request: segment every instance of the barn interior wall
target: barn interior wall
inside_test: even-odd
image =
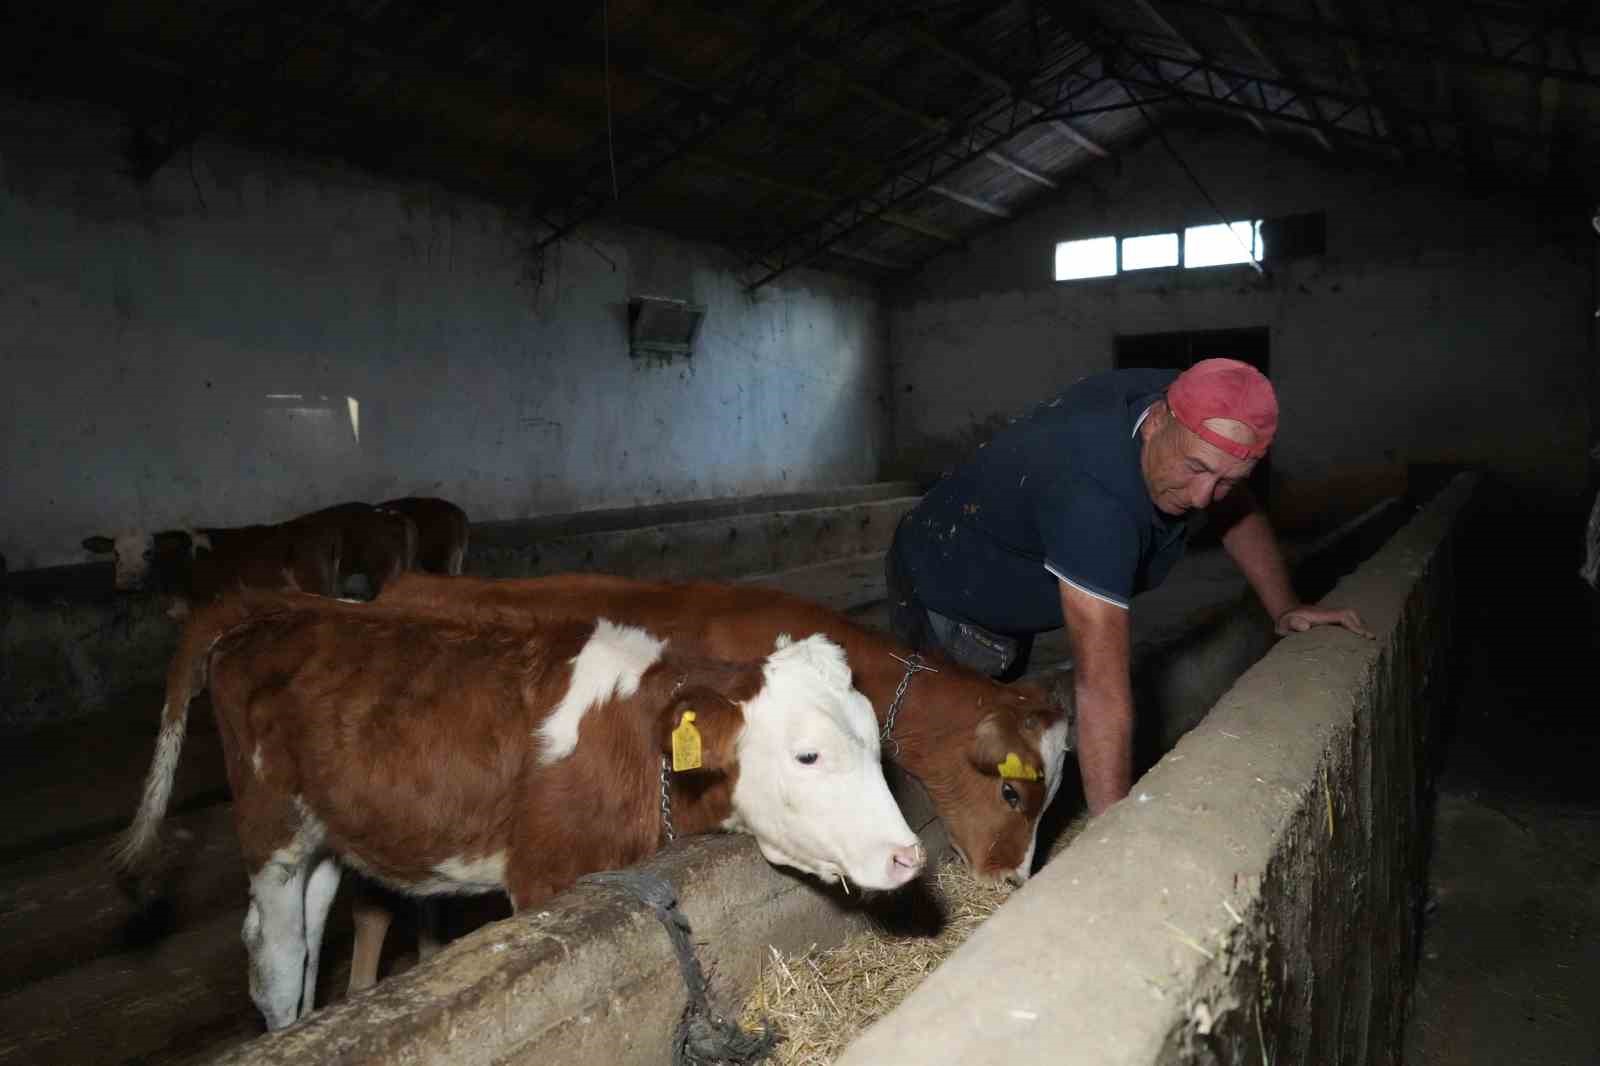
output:
[[[1273,509],[1282,524],[1319,525],[1342,518],[1403,487],[1412,464],[1478,464],[1537,496],[1560,497],[1563,506],[1581,491],[1589,423],[1585,363],[1592,320],[1592,234],[1579,210],[1557,214],[1527,198],[1467,194],[1459,177],[1417,163],[1409,168],[1360,166],[1347,155],[1318,159],[1254,136],[1240,129],[1188,128],[1169,134],[1172,145],[1230,219],[1326,212],[1326,253],[1276,266],[1269,280],[1257,280],[1250,266],[1138,271],[1113,278],[1057,283],[1051,277],[1055,242],[1109,234],[1133,236],[1216,222],[1218,218],[1159,141],[1151,138],[1087,169],[1047,206],[939,259],[892,295],[890,329],[898,476],[936,476],[1004,423],[1084,375],[1111,368],[1117,334],[1268,327],[1272,372],[1284,420],[1272,454]]]
[[[622,225],[591,227],[540,254],[529,252],[536,235],[502,208],[421,184],[381,180],[343,168],[277,158],[206,140],[174,157],[147,186],[123,176],[125,127],[94,115],[0,102],[0,348],[7,398],[0,424],[0,478],[6,504],[0,547],[12,570],[85,561],[82,537],[124,529],[274,521],[342,500],[436,493],[458,501],[475,520],[862,483],[878,479],[889,445],[886,314],[871,285],[803,271],[747,296],[728,253]],[[707,308],[693,357],[631,359],[626,301],[641,294],[692,300]]]

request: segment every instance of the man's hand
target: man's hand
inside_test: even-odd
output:
[[[1275,621],[1275,632],[1280,636],[1285,636],[1298,632],[1303,632],[1320,625],[1339,625],[1360,636],[1375,640],[1375,635],[1366,628],[1358,613],[1352,609],[1324,608],[1305,605],[1299,605],[1280,614]]]

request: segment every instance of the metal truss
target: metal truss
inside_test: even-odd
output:
[[[335,0],[328,0],[311,20],[292,19],[279,4],[268,2],[255,3],[224,12],[197,51],[207,59],[189,69],[186,91],[172,101],[164,137],[145,127],[138,131],[131,154],[131,172],[138,181],[148,181],[182,150],[206,133],[229,107],[237,103],[243,89],[260,87],[275,81],[295,54],[313,40],[318,23],[339,7]]]
[[[1103,77],[1080,72],[1094,59],[1085,55],[1065,68],[1032,81],[1023,93],[990,100],[970,119],[960,124],[956,135],[917,148],[882,166],[886,177],[870,194],[840,199],[826,217],[789,234],[744,266],[755,277],[746,287],[752,292],[787,272],[811,261],[851,234],[975,160],[995,151],[1025,129],[1063,120],[1131,108],[1132,102],[1085,108],[1074,107],[1074,101],[1103,83]]]
[[[628,147],[612,161],[608,156],[593,165],[570,188],[570,193],[561,204],[534,212],[551,230],[534,245],[539,250],[571,233],[575,228],[605,212],[616,199],[650,181],[656,174],[720,132],[737,114],[757,103],[791,74],[790,64],[804,64],[819,47],[837,51],[883,21],[885,16],[867,4],[863,10],[844,12],[825,41],[797,33],[792,26],[772,28],[752,59],[716,94],[702,94],[681,102],[666,119],[640,123],[615,135],[615,141]]]
[[[1366,143],[1405,150],[1408,146],[1378,114],[1378,102],[1370,97],[1321,88],[1307,89],[1299,84],[1247,74],[1212,63],[1151,55],[1119,42],[1103,49],[1101,55],[1116,71],[1106,75],[1133,87],[1174,97],[1186,98],[1229,110],[1247,112]],[[1438,125],[1459,128],[1460,120],[1456,114],[1402,110],[1398,116],[1405,124],[1422,127],[1435,151],[1442,151],[1434,134]],[[1518,127],[1475,120],[1474,127],[1498,139],[1525,144],[1538,144],[1541,138]],[[1301,116],[1298,109],[1316,103],[1324,119],[1320,122]],[[1261,104],[1249,103],[1245,88],[1253,88]],[[1143,74],[1131,70],[1135,66],[1141,67]]]
[[[1250,7],[1207,0],[1160,0],[1161,6],[1231,18],[1273,29],[1279,33],[1318,40],[1347,42],[1391,57],[1420,61],[1439,60],[1449,64],[1521,73],[1600,88],[1600,74],[1593,72],[1585,54],[1585,39],[1600,36],[1580,21],[1568,23],[1529,12],[1526,19],[1518,19],[1516,13],[1497,7],[1466,5],[1460,15],[1472,31],[1476,47],[1440,40],[1435,36],[1401,30],[1393,26],[1385,30],[1358,28],[1319,18],[1298,17],[1265,7]],[[1426,15],[1431,6],[1419,3],[1415,8]],[[1496,41],[1510,36],[1516,38],[1507,44]],[[1543,62],[1524,57],[1542,56]]]

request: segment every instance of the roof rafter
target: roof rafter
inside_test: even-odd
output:
[[[956,46],[923,20],[919,19],[909,23],[908,28],[911,35],[927,47],[941,54],[993,88],[1011,95],[1038,114],[1047,110],[1044,106],[1030,99],[1018,89],[1017,82],[1001,73],[993,61],[978,54],[975,50]],[[1097,157],[1106,158],[1111,154],[1109,150],[1063,120],[1050,120],[1049,127]]]
[[[1444,44],[1430,36],[1393,28],[1382,32],[1344,22],[1302,18],[1268,7],[1246,7],[1214,0],[1161,0],[1166,5],[1241,18],[1249,22],[1265,23],[1305,38],[1347,42],[1363,49],[1430,59],[1436,57],[1446,62],[1483,69],[1514,71],[1526,74],[1545,74],[1555,79],[1600,88],[1600,77],[1585,68],[1576,46],[1567,49],[1573,65],[1545,64],[1516,58],[1518,52],[1538,39],[1539,32],[1502,56],[1495,53],[1486,34],[1480,37],[1480,51],[1474,51],[1456,43]],[[1552,34],[1559,30],[1570,39],[1580,32],[1577,28],[1552,22],[1543,33]],[[1487,14],[1501,10],[1475,7],[1473,11]]]
[[[1303,80],[1286,61],[1275,57],[1268,51],[1268,46],[1256,37],[1246,25],[1234,16],[1225,16],[1224,20],[1231,32],[1262,65],[1268,74],[1298,89],[1309,117],[1319,125],[1311,132],[1322,147],[1330,153],[1337,151],[1328,135],[1333,130],[1327,123],[1315,98],[1307,89]]]
[[[1083,75],[1080,71],[1093,57],[1082,57],[1066,68],[1046,76],[1046,83],[1034,82],[1034,90],[1041,98],[1053,96],[1057,103],[1047,115],[1028,115],[1015,99],[1008,98],[972,117],[957,136],[926,147],[900,162],[897,169],[887,172],[883,183],[869,195],[859,197],[819,223],[788,235],[748,264],[755,277],[747,287],[752,290],[813,259],[834,244],[945,177],[1014,137],[1022,129],[1042,123],[1053,117],[1067,118],[1123,109],[1132,105],[1073,109],[1073,100],[1101,83],[1103,77]]]

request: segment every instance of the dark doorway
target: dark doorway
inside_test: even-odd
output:
[[[1116,369],[1149,368],[1183,370],[1204,359],[1220,357],[1232,358],[1247,363],[1270,377],[1268,327],[1238,329],[1172,332],[1116,336],[1113,343]],[[1258,463],[1249,481],[1250,487],[1265,509],[1268,502],[1271,454]]]

